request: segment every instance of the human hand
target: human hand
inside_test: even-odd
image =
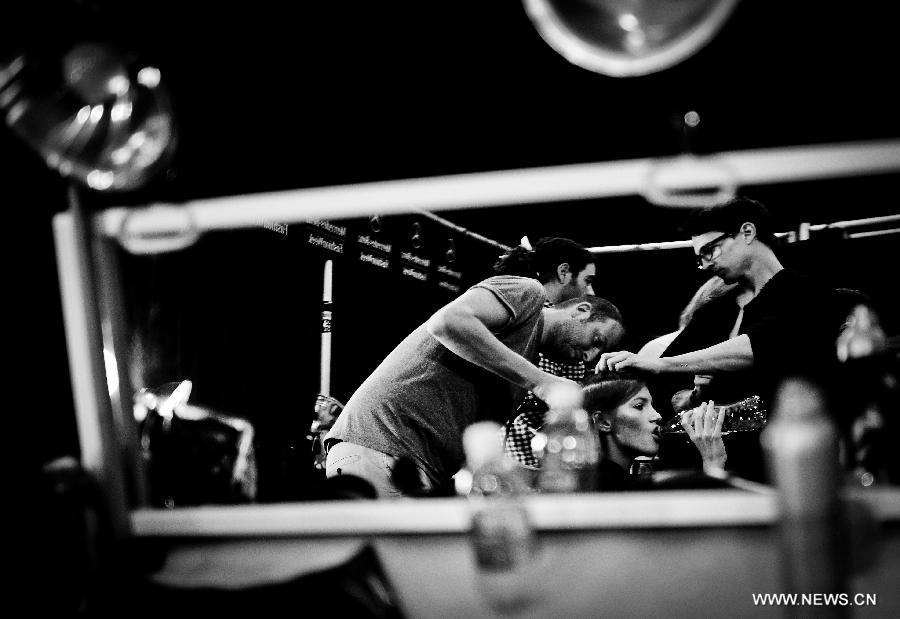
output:
[[[721,432],[724,416],[724,412],[717,411],[712,400],[695,408],[681,413],[681,423],[690,438],[702,456],[704,472],[723,471],[727,456]]]
[[[674,412],[679,413],[695,407],[697,403],[693,396],[694,394],[693,390],[689,389],[683,389],[673,394],[670,401]]]
[[[605,371],[615,372],[630,369],[640,372],[645,372],[653,374],[657,374],[661,372],[663,367],[663,362],[658,358],[641,355],[627,351],[603,352],[595,368],[595,373],[599,373]]]
[[[340,401],[330,396],[320,394],[316,396],[314,408],[317,420],[322,425],[326,425],[331,426],[342,411],[344,406]]]
[[[694,376],[694,387],[691,393],[691,403],[689,407],[692,408],[698,405],[704,401],[710,393],[710,387],[714,381],[714,376],[707,374],[698,374]]]
[[[695,387],[700,388],[707,386],[712,383],[714,378],[713,375],[707,374],[696,374],[694,377],[694,383]]]

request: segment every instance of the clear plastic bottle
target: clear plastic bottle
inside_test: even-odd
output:
[[[724,406],[714,406],[718,415],[725,414],[727,418],[723,421],[722,434],[726,436],[734,432],[743,432],[759,430],[765,426],[767,418],[767,411],[761,398],[757,394]],[[679,434],[687,435],[681,423],[682,412],[674,416],[661,430],[662,435]]]
[[[545,422],[532,441],[532,448],[541,465],[537,478],[537,488],[542,492],[588,492],[596,490],[596,476],[600,453],[599,439],[588,414],[583,407],[583,395],[581,389],[575,385],[560,385],[548,394],[547,401],[549,408]]]
[[[498,439],[499,425],[492,422],[479,422],[467,427],[463,437],[468,469],[471,473],[471,487],[468,494],[472,515],[471,538],[475,557],[477,585],[490,606],[498,612],[513,612],[528,605],[534,600],[535,590],[533,583],[536,573],[537,541],[522,499],[529,491],[525,469],[503,453],[502,442]]]

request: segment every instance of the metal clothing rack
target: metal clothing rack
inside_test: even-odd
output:
[[[887,216],[835,222],[826,224],[803,224],[798,231],[776,233],[775,236],[782,238],[787,237],[788,241],[802,240],[809,240],[809,233],[821,231],[828,229],[843,229],[847,230],[860,227],[875,226],[900,222],[900,214]],[[590,247],[589,251],[595,254],[622,253],[671,249],[690,248],[692,242],[685,240],[679,241]],[[864,238],[899,233],[900,228],[891,228],[871,230],[862,232],[848,233],[845,237],[851,239]]]
[[[797,231],[775,233],[776,237],[787,238],[789,242],[808,240],[811,232],[817,232],[825,230],[843,229],[847,230],[855,228],[900,223],[900,215],[885,216],[818,224],[802,224]],[[644,251],[690,248],[692,243],[686,240],[674,241],[589,247],[588,250],[595,254],[624,253]],[[418,210],[417,213],[445,227],[471,239],[491,246],[502,251],[511,251],[511,247],[465,228],[427,211]],[[900,227],[847,233],[846,238],[851,239],[865,238],[900,233]]]
[[[454,223],[444,218],[420,209],[417,213],[441,225],[466,237],[471,239],[493,247],[504,252],[510,251],[512,247],[489,238]]]

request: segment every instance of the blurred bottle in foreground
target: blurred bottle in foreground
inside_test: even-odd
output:
[[[799,379],[790,379],[783,383],[776,394],[773,420],[761,433],[761,442],[771,478],[778,490],[780,502],[781,566],[784,592],[801,592],[839,593],[846,590],[845,537],[839,492],[841,480],[838,452],[838,432],[826,409],[826,398],[818,385]],[[823,608],[817,608],[816,612],[797,616],[843,616],[838,608],[822,613]]]
[[[599,439],[588,414],[583,407],[583,392],[575,385],[561,384],[547,395],[548,411],[545,422],[532,441],[532,448],[541,465],[537,478],[537,488],[543,492],[588,492],[596,489],[596,478],[599,459]]]
[[[497,438],[501,426],[492,422],[478,422],[465,429],[463,439],[467,468],[471,473],[471,487],[468,494],[472,515],[471,539],[475,556],[477,584],[489,605],[498,612],[514,612],[528,606],[535,598],[535,588],[537,541],[522,499],[529,491],[525,469],[503,453],[502,442]]]
[[[858,303],[848,315],[836,342],[836,352],[839,361],[843,362],[875,356],[883,352],[886,347],[887,339],[876,312],[866,305]]]
[[[844,442],[843,460],[852,484],[865,487],[895,483],[900,479],[900,467],[894,453],[891,437],[895,436],[895,428],[891,428],[900,400],[900,381],[898,377],[898,355],[893,352],[877,312],[863,300],[854,305],[846,316],[836,343],[836,356],[841,365],[841,379],[848,387],[839,394],[839,419]]]

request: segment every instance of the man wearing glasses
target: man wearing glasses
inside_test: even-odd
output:
[[[736,198],[726,203],[698,211],[687,222],[698,268],[711,276],[717,275],[726,283],[738,284],[734,292],[708,303],[697,310],[690,321],[659,358],[624,351],[603,353],[596,369],[620,370],[630,368],[655,375],[656,400],[664,404],[671,398],[678,409],[712,399],[718,404],[727,404],[756,394],[769,404],[776,388],[785,377],[799,375],[821,382],[834,367],[836,330],[829,323],[830,289],[823,283],[784,267],[775,252],[777,245],[767,209],[761,203],[745,198]],[[734,458],[734,462],[744,465],[737,472],[743,476],[758,479],[763,477],[761,458],[746,459]]]

